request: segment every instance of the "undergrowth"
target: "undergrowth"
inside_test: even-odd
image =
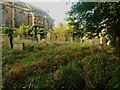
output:
[[[112,87],[119,87],[117,83],[118,82],[113,79],[116,79],[115,75],[117,74],[119,65],[120,65],[120,59],[116,54],[114,48],[104,47],[91,46],[77,43],[49,43],[46,45],[42,46],[41,44],[37,43],[33,43],[29,45],[25,43],[25,49],[22,51],[11,49],[3,49],[3,57],[2,70],[3,86],[3,90],[8,90],[8,88],[14,89],[17,90],[17,88],[27,88],[25,89],[31,88],[35,89],[36,88],[42,89],[43,88],[47,88],[52,89],[50,88],[57,89],[67,89],[72,90],[76,88],[83,89],[95,88],[106,89]],[[113,86],[111,82],[115,82]]]

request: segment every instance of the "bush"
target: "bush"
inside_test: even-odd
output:
[[[33,26],[22,26],[24,32],[23,32],[25,36],[26,37],[33,36],[32,27]]]
[[[46,38],[47,30],[46,30],[43,28],[37,28],[37,34],[40,34],[41,38],[40,36],[40,39]]]
[[[20,32],[18,28],[15,28],[13,34],[14,37],[16,37],[21,34],[18,33]]]
[[[3,35],[4,34],[8,34],[8,33],[11,28],[9,27],[3,27],[2,30]]]

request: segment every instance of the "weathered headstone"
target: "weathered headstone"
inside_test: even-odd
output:
[[[74,42],[80,42],[80,38],[81,37],[77,36],[74,38]]]
[[[89,44],[93,43],[92,42],[92,40],[90,39],[88,39]]]
[[[83,42],[86,44],[93,44],[93,40],[92,39],[88,39]]]
[[[101,45],[106,46],[107,45],[106,40],[107,39],[103,37],[101,38],[100,39],[100,44],[103,44]]]
[[[50,41],[51,40],[51,36],[50,33],[47,33],[46,41]]]
[[[40,34],[37,34],[37,39],[39,43],[40,41]]]
[[[73,42],[73,37],[71,35],[71,42]]]
[[[14,44],[14,50],[23,50],[24,46],[23,48],[23,44]]]
[[[107,46],[110,46],[111,44],[111,42],[109,40],[107,43]]]
[[[106,37],[105,39],[104,37],[102,41],[104,46],[108,45],[107,44],[106,41]]]
[[[93,42],[94,45],[99,44],[99,39],[95,38],[94,37]]]
[[[3,46],[6,48],[10,48],[10,43],[9,39],[8,34],[4,34],[3,37]]]
[[[45,42],[46,44],[45,39],[42,39],[41,42],[42,42],[42,46],[45,46]]]
[[[17,40],[21,40],[21,36],[19,34],[17,37]]]

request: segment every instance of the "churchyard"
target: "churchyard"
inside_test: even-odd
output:
[[[105,90],[120,89],[120,32],[119,28],[120,28],[119,18],[120,2],[94,2],[96,3],[91,2],[87,3],[81,2],[77,2],[73,4],[70,10],[67,14],[68,15],[66,18],[67,24],[61,22],[58,26],[54,26],[54,21],[45,11],[42,18],[40,13],[43,12],[34,7],[30,7],[26,4],[16,2],[16,4],[12,3],[6,2],[6,4],[0,3],[1,6],[5,6],[2,8],[5,12],[3,16],[5,16],[4,25],[2,28],[2,33],[0,33],[0,49],[0,59],[3,59],[0,62],[2,69],[0,72],[1,76],[0,79],[2,82],[2,90],[20,90],[24,89],[30,90],[28,89],[36,90],[34,89],[42,90],[40,89],[64,90],[62,89],[68,90],[72,90],[76,89],[83,90],[95,89],[100,90]],[[21,13],[20,18],[17,14]],[[7,12],[10,10],[12,12]],[[22,7],[26,7],[26,9]]]
[[[55,38],[53,38],[53,40],[48,37],[45,39],[38,40],[38,41],[34,39],[20,39],[20,36],[14,37],[13,44],[13,49],[10,48],[9,42],[9,38],[4,36],[3,39],[3,43],[2,56],[3,54],[2,61],[2,76],[3,90],[8,90],[9,87],[12,90],[16,88],[26,88],[24,89],[30,88],[34,89],[36,88],[41,89],[45,88],[54,89],[65,88],[70,90],[76,88],[82,89],[89,88],[109,88],[113,87],[112,84],[114,82],[113,80],[116,76],[112,75],[119,69],[120,59],[116,52],[114,47],[108,46],[99,46],[99,40],[95,39],[96,41],[89,40],[84,42],[73,42],[69,41],[69,42],[55,40]]]

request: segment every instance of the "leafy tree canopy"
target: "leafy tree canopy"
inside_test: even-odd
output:
[[[68,24],[70,25],[74,25],[75,27],[75,24],[77,28],[83,35],[89,32],[91,32],[87,35],[90,37],[98,36],[100,32],[104,29],[107,29],[107,33],[110,37],[111,40],[115,43],[115,42],[116,38],[120,36],[120,29],[119,31],[120,25],[120,2],[77,2],[72,5],[71,9],[68,13],[69,17],[70,17],[72,18],[68,18]],[[116,44],[120,44],[120,43],[117,43],[116,41]],[[117,40],[120,41],[120,38]],[[86,29],[83,29],[84,28]]]

